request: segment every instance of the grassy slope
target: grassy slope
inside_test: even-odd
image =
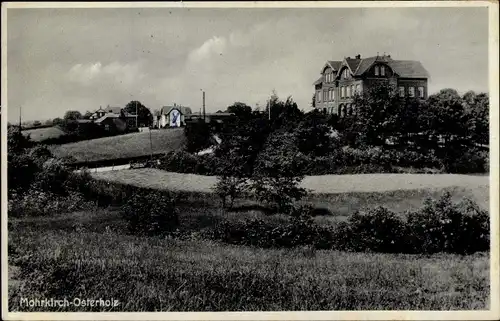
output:
[[[39,128],[32,129],[26,130],[22,130],[22,134],[26,136],[28,136],[29,135],[32,141],[38,142],[51,138],[58,138],[58,137],[66,135],[64,131],[59,128],[54,126],[55,127]]]
[[[484,209],[489,209],[489,181],[487,176],[456,175],[448,174],[365,174],[361,175],[327,175],[306,177],[301,186],[313,191],[307,200],[317,207],[326,209],[335,215],[343,215],[357,209],[367,206],[385,205],[394,210],[401,211],[421,206],[425,197],[439,197],[446,190],[450,191],[455,199],[460,199],[465,196],[473,197]],[[216,181],[215,177],[190,174],[172,173],[155,169],[135,169],[128,170],[104,172],[91,174],[96,178],[145,187],[207,193],[211,192],[211,188]]]
[[[488,255],[482,252],[471,256],[441,255],[426,256],[396,255],[323,251],[311,253],[304,249],[286,250],[274,250],[232,246],[197,240],[170,240],[122,235],[116,212],[78,213],[50,218],[31,218],[11,221],[9,243],[10,263],[22,267],[35,274],[18,288],[9,282],[9,306],[14,311],[19,310],[19,297],[49,296],[63,297],[60,281],[64,283],[64,296],[77,297],[84,292],[86,297],[118,298],[121,302],[117,310],[136,311],[165,311],[298,310],[397,309],[413,310],[487,309],[489,280]],[[53,279],[59,282],[42,282]]]
[[[115,136],[96,139],[83,141],[55,146],[52,150],[55,155],[59,157],[64,157],[73,156],[78,162],[89,161],[105,160],[112,159],[141,156],[150,154],[150,132],[141,132]],[[153,148],[153,153],[167,152],[173,150],[181,148],[184,143],[184,134],[182,129],[171,129],[167,130],[152,130],[151,137]]]

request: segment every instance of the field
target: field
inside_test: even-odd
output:
[[[302,186],[311,191],[308,201],[318,208],[324,209],[336,216],[350,215],[354,210],[369,206],[383,205],[393,210],[400,211],[420,207],[426,197],[439,197],[445,191],[449,191],[456,201],[466,196],[473,198],[483,209],[489,209],[489,176],[482,176],[443,174],[365,174],[363,175],[334,175],[312,176],[307,177],[302,181]],[[203,193],[210,193],[212,187],[216,181],[216,177],[189,174],[173,173],[155,169],[139,169],[91,173],[95,178],[143,187]]]
[[[9,282],[9,306],[11,311],[33,311],[37,309],[19,307],[20,297],[72,297],[113,298],[120,301],[119,307],[100,309],[110,311],[227,311],[250,310],[349,310],[362,309],[379,310],[386,309],[419,310],[487,309],[489,304],[489,262],[487,252],[464,256],[442,254],[427,256],[362,253],[350,253],[327,250],[310,253],[305,249],[277,250],[225,245],[192,237],[185,240],[149,238],[126,235],[118,213],[109,209],[92,213],[83,212],[42,218],[10,219],[9,224],[9,261],[11,278]],[[183,212],[182,216],[189,216],[190,212]],[[90,311],[89,307],[79,309]]]
[[[64,131],[59,128],[54,126],[54,127],[39,128],[24,130],[22,130],[22,134],[25,136],[29,135],[32,141],[36,142],[40,142],[44,140],[52,138],[57,138],[66,135]]]
[[[83,141],[56,146],[52,147],[52,151],[56,157],[74,157],[77,162],[88,162],[150,155],[151,151],[149,130],[144,132],[134,133]],[[182,129],[170,129],[168,130],[155,130],[151,131],[152,150],[153,154],[165,152],[178,149],[182,147],[184,143],[184,134]]]

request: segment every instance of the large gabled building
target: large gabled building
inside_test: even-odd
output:
[[[412,97],[426,99],[428,94],[427,85],[429,74],[419,61],[407,60],[393,60],[390,55],[385,55],[366,58],[362,58],[359,54],[355,58],[347,57],[340,61],[327,61],[321,70],[321,77],[314,83],[315,91],[315,108],[325,113],[343,115],[353,112],[352,99],[355,93],[362,93],[375,84],[383,81],[388,82],[397,88],[400,97]]]

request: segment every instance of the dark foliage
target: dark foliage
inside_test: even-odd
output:
[[[378,207],[363,213],[357,212],[353,214],[347,222],[342,222],[333,227],[326,227],[315,224],[310,215],[310,209],[300,208],[291,211],[289,222],[285,224],[272,224],[263,220],[256,219],[244,221],[223,221],[216,225],[211,236],[216,239],[232,244],[238,244],[262,247],[290,247],[310,245],[320,249],[335,249],[344,251],[425,254],[440,252],[465,254],[489,250],[489,217],[486,211],[482,210],[472,201],[467,199],[457,204],[452,203],[449,194],[445,194],[442,198],[435,200],[429,200],[423,208],[408,214],[408,218],[404,219],[386,208]]]
[[[211,136],[210,125],[206,123],[202,118],[197,121],[186,124],[184,131],[186,138],[186,150],[189,152],[197,152],[206,148],[210,146],[210,138]]]
[[[168,193],[156,191],[145,191],[141,190],[129,196],[129,199],[122,205],[121,209],[124,218],[127,222],[127,226],[130,232],[134,234],[145,235],[161,235],[175,230],[179,223],[177,211],[175,205],[174,197]]]

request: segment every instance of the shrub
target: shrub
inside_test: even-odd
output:
[[[489,249],[489,217],[486,211],[482,210],[473,201],[466,199],[457,204],[451,203],[451,194],[447,193],[437,200],[426,200],[424,207],[419,210],[409,214],[407,225],[407,237],[405,241],[409,248],[407,252],[414,253],[425,253],[448,252],[465,254]]]
[[[287,213],[292,210],[295,202],[298,201],[308,194],[307,193],[306,189],[298,186],[302,178],[300,177],[275,177],[257,176],[259,177],[254,177],[251,185],[251,189],[257,199],[270,207],[274,211],[280,213]]]
[[[350,238],[349,248],[354,251],[370,251],[379,252],[396,253],[404,251],[403,246],[402,238],[405,232],[405,226],[403,221],[394,213],[383,207],[377,207],[362,215],[358,212],[354,213],[349,219],[349,227],[347,235],[343,236]]]
[[[219,176],[216,184],[213,189],[216,194],[221,198],[223,208],[226,208],[227,203],[227,199],[229,196],[229,208],[233,208],[234,200],[238,197],[247,189],[247,178],[242,178],[226,176]]]
[[[127,226],[130,232],[141,235],[161,235],[173,231],[179,224],[178,216],[174,199],[169,193],[154,191],[141,190],[131,195],[128,200],[122,206],[121,210],[124,218],[127,222]]]
[[[449,173],[460,173],[464,174],[469,173],[483,173],[489,171],[488,164],[488,152],[480,151],[475,148],[468,148],[461,146],[451,146],[442,150],[441,154],[444,170]]]
[[[68,178],[70,174],[69,170],[65,167],[61,160],[53,158],[48,158],[42,165],[40,169],[36,174],[35,179],[35,183],[37,187],[41,190],[53,192],[62,195],[66,194],[65,186],[65,182]]]
[[[225,220],[215,225],[211,237],[232,244],[249,245],[263,247],[281,247],[312,246],[318,249],[334,249],[344,251],[425,254],[440,252],[463,254],[473,253],[477,251],[485,251],[489,249],[489,216],[472,201],[467,199],[457,204],[451,203],[449,193],[437,200],[428,200],[422,209],[408,214],[408,218],[404,219],[384,207],[378,207],[363,213],[357,212],[352,215],[347,222],[341,222],[332,227],[318,226],[311,217],[313,210],[309,207],[295,208],[289,212],[288,222],[282,223],[275,223],[259,219],[233,222]]]
[[[306,190],[300,187],[299,185],[303,178],[303,174],[307,159],[297,148],[293,134],[286,132],[275,132],[267,140],[263,150],[258,156],[252,178],[253,182],[251,188],[257,199],[269,205],[277,211],[283,213],[287,213],[291,211],[295,201],[299,200],[306,195]]]
[[[198,156],[185,151],[170,151],[160,158],[159,165],[155,165],[156,168],[168,171],[180,173],[190,173],[202,175],[215,175],[219,173],[218,166],[221,161],[213,155],[209,154]]]
[[[63,213],[67,213],[79,210],[94,208],[94,203],[86,200],[81,194],[72,192],[65,196],[58,195],[50,192],[33,188],[23,194],[8,199],[8,215],[12,217],[35,216],[45,216]]]

